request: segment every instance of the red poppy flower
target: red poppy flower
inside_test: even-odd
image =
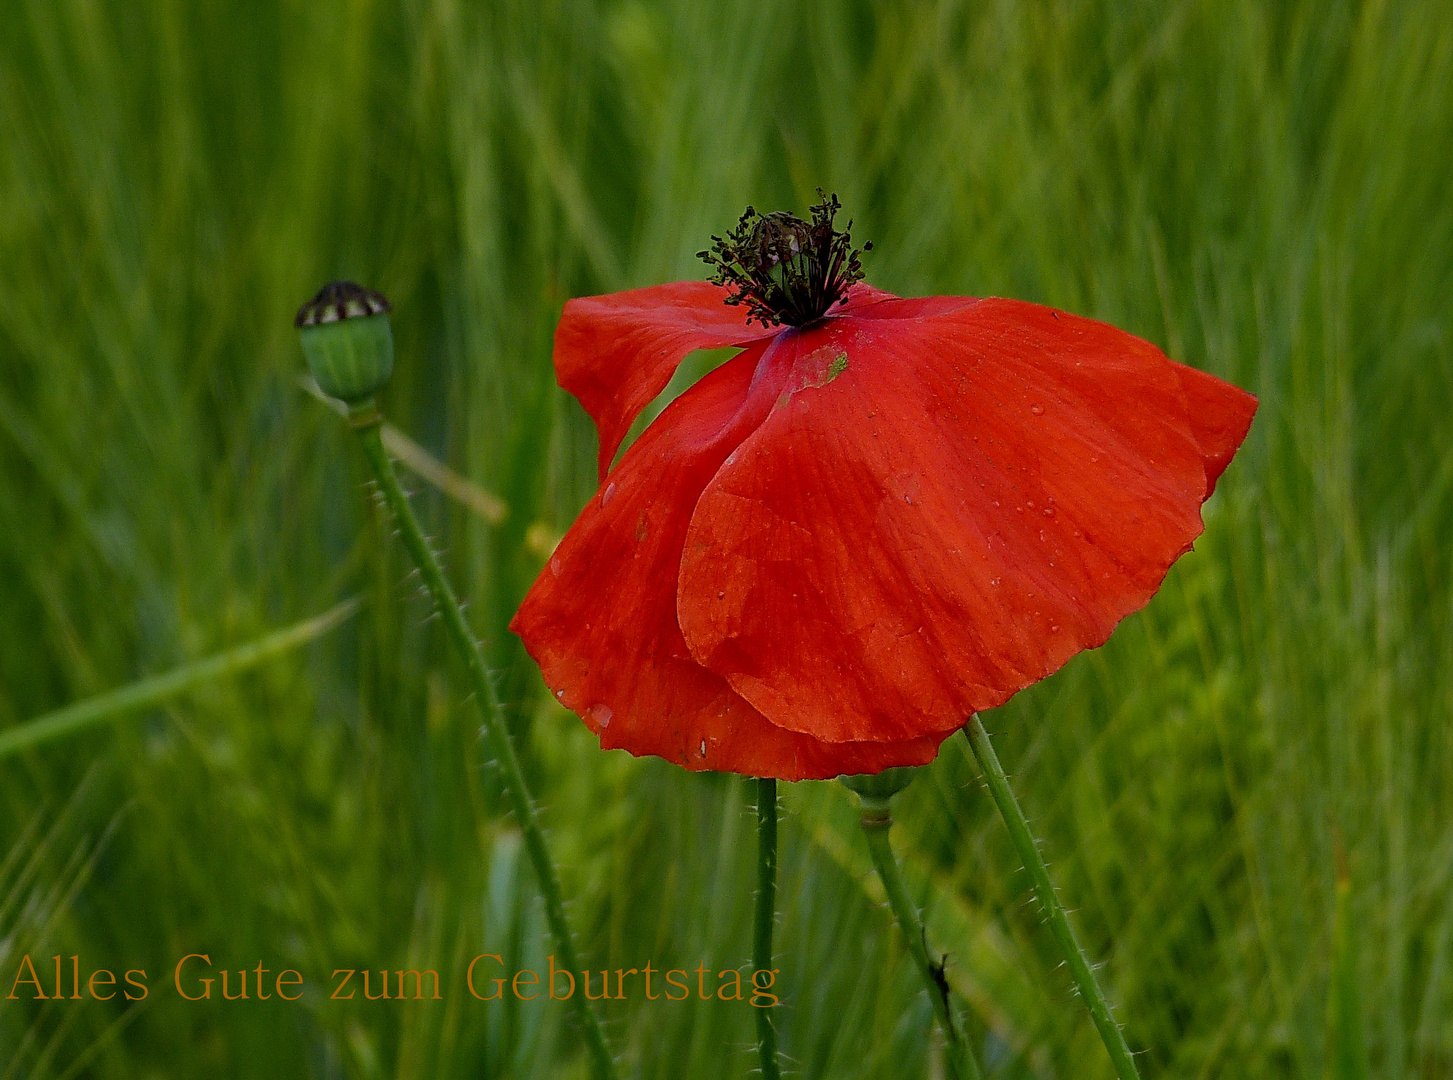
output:
[[[578,397],[599,428],[601,487],[559,545],[512,622],[557,697],[611,748],[661,756],[683,766],[797,780],[926,763],[972,712],[993,707],[1107,638],[1119,620],[1144,605],[1203,528],[1200,509],[1247,432],[1257,400],[1225,382],[1169,360],[1155,346],[1105,324],[1015,299],[899,298],[859,282],[857,254],[831,225],[836,199],[814,210],[814,222],[750,212],[716,251],[718,282],[680,282],[568,302],[555,336],[554,360],[560,384]],[[690,351],[729,346],[744,350],[673,401],[609,470],[628,428]]]

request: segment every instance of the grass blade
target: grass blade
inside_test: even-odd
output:
[[[315,640],[349,619],[362,606],[359,598],[346,599],[324,613],[203,660],[187,664],[163,674],[76,703],[0,732],[0,760],[42,743],[155,706],[194,687],[242,671]]]

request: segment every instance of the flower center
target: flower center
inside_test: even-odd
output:
[[[733,290],[724,303],[749,306],[748,323],[756,319],[765,327],[781,325],[802,326],[822,318],[834,304],[845,303],[849,287],[864,276],[859,257],[873,245],[852,249],[849,227],[840,232],[833,228],[834,215],[842,207],[836,195],[826,196],[819,188],[820,204],[812,208],[810,223],[784,211],[761,215],[749,206],[736,227],[725,238],[713,235],[713,249],[697,255],[717,270],[711,280]]]

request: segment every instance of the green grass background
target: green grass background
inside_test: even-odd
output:
[[[706,274],[693,255],[750,204],[804,209],[818,184],[839,193],[872,252],[868,280],[896,292],[1016,295],[1111,321],[1261,396],[1257,423],[1206,512],[1208,533],[1109,643],[985,717],[1148,1077],[1439,1078],[1453,1075],[1453,20],[1442,0],[985,3],[569,0],[309,4],[294,0],[2,0],[0,44],[0,729],[249,641],[359,593],[366,604],[346,626],[239,675],[206,680],[162,706],[0,759],[0,971],[7,993],[21,954],[150,973],[144,1003],[0,1000],[0,1078],[585,1077],[585,1055],[561,1005],[475,1003],[457,980],[468,957],[487,950],[528,967],[549,952],[540,906],[446,643],[364,483],[363,463],[339,419],[301,392],[293,310],[326,279],[352,276],[392,297],[399,363],[383,404],[396,425],[510,508],[498,527],[415,481],[419,505],[498,670],[591,967],[739,965],[749,957],[753,835],[744,782],[601,752],[579,722],[553,706],[505,623],[541,564],[538,536],[563,529],[593,490],[594,430],[551,377],[550,334],[566,297]],[[1110,1073],[963,742],[954,739],[903,799],[895,837],[992,1076],[1093,1079]],[[877,889],[846,793],[830,783],[785,788],[780,935],[783,1048],[797,1077],[939,1076],[928,1005]],[[757,1067],[746,1005],[616,1002],[607,1023],[627,1078],[745,1078]],[[301,968],[311,993],[295,1005],[178,1001],[170,967],[187,952],[209,952],[219,968]],[[439,967],[450,989],[444,1003],[330,1002],[324,988],[336,967]]]

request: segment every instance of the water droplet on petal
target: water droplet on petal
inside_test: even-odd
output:
[[[1047,517],[1052,517],[1055,515],[1055,511],[1053,507],[1046,506],[1042,511],[1043,515]]]
[[[1040,403],[1036,403],[1031,406],[1031,413],[1036,416],[1044,414],[1044,408]]]
[[[559,577],[562,572],[562,563],[558,556],[550,558],[550,568],[554,577]]]
[[[598,704],[591,707],[589,711],[589,716],[603,729],[607,728],[613,717],[613,711],[607,706],[603,704]]]
[[[563,688],[555,691],[555,696],[559,699],[563,699],[566,692]]]
[[[699,756],[704,759],[707,753],[707,744],[705,740],[700,741]]]
[[[990,580],[990,585],[996,587],[1000,585],[1002,578],[996,577]]]
[[[606,488],[602,494],[601,499],[601,504],[602,508],[606,507],[612,499],[616,491],[616,484],[612,481]]]

